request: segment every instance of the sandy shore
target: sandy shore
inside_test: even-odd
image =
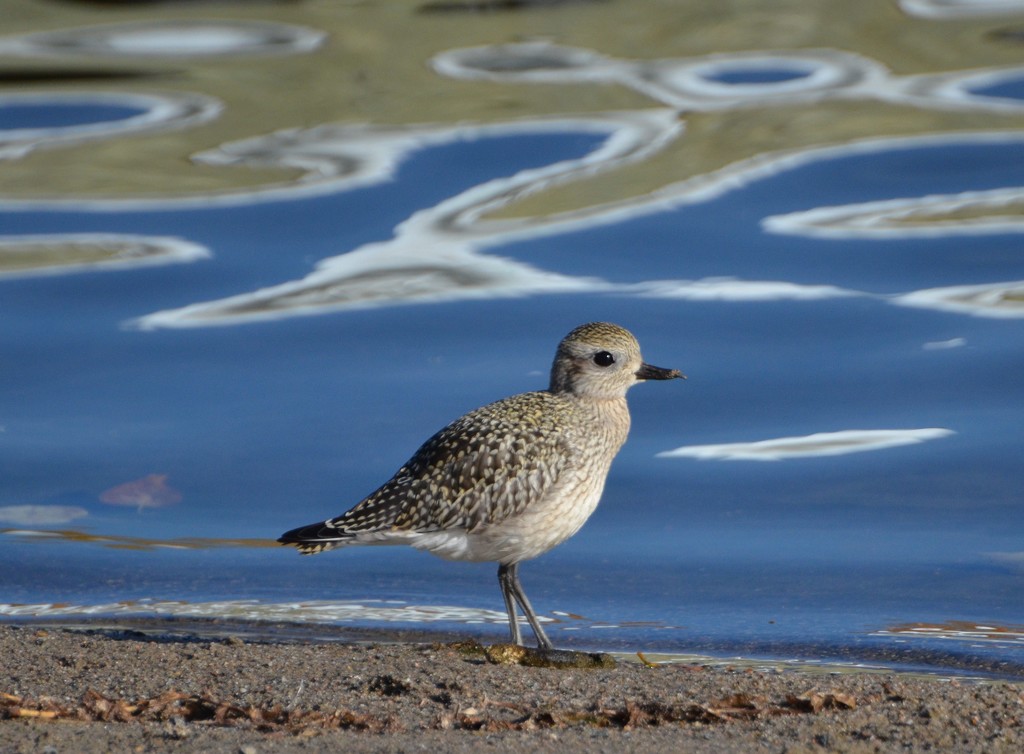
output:
[[[265,643],[236,638],[154,637],[130,631],[86,631],[49,627],[0,625],[0,752],[179,752],[456,751],[527,751],[848,752],[942,751],[1004,753],[1024,751],[1024,686],[1002,682],[983,683],[934,680],[895,674],[766,672],[687,665],[646,666],[639,661],[620,661],[612,668],[578,669],[495,664],[477,644]]]

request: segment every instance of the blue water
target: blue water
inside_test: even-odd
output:
[[[997,84],[972,89],[971,93],[982,96],[999,97],[1016,100],[1024,99],[1024,77],[1007,79]]]
[[[342,512],[386,479],[429,434],[465,411],[510,393],[543,388],[556,342],[573,326],[596,318],[618,322],[636,332],[649,362],[686,371],[688,382],[644,384],[632,390],[633,428],[596,514],[574,539],[521,569],[524,584],[540,613],[574,612],[551,630],[556,642],[598,647],[872,656],[867,648],[904,646],[871,634],[899,624],[959,621],[1014,627],[1024,626],[1024,565],[992,554],[1023,552],[1024,321],[899,307],[880,296],[930,287],[1024,280],[1019,234],[892,240],[825,240],[765,234],[762,218],[817,206],[1022,185],[1024,146],[1012,143],[906,148],[828,159],[751,183],[711,201],[487,250],[547,270],[622,283],[721,276],[837,286],[877,295],[808,301],[732,302],[644,298],[623,291],[391,307],[226,327],[146,331],[122,327],[135,317],[302,277],[318,259],[390,237],[394,226],[415,212],[492,178],[586,154],[601,143],[593,134],[528,134],[455,142],[414,153],[390,183],[313,198],[260,200],[238,206],[121,210],[0,208],[0,233],[112,232],[175,235],[209,246],[214,257],[193,264],[0,281],[0,505],[78,506],[89,515],[66,524],[4,527],[151,539],[273,539],[286,529]],[[393,549],[353,549],[305,559],[284,548],[214,546],[171,550],[9,534],[0,537],[0,603],[90,605],[137,599],[216,601],[388,600],[502,610],[492,565],[445,563],[422,553]],[[910,446],[839,456],[756,462],[657,458],[654,454],[684,445],[738,442],[843,430],[922,427],[951,428],[950,437]],[[140,510],[101,503],[102,491],[149,474],[165,474],[184,499],[174,506]],[[1024,665],[1024,644],[1019,641],[943,646],[942,650]],[[501,632],[501,626],[445,625],[450,630]],[[923,347],[962,338],[962,348]]]
[[[723,84],[772,84],[804,78],[810,75],[810,71],[783,67],[775,68],[744,68],[730,69],[726,68],[703,76],[706,78]]]
[[[79,102],[69,103],[54,102],[32,104],[7,102],[0,104],[0,132],[7,130],[50,128],[95,124],[123,120],[143,114],[146,110],[142,108],[119,105],[109,105],[101,104],[85,105]]]

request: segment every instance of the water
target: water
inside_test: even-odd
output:
[[[11,130],[25,128],[50,128],[99,123],[124,119],[142,114],[143,110],[137,108],[96,105],[89,107],[81,104],[67,105],[53,103],[48,105],[11,104],[0,107],[0,130]]]
[[[465,411],[510,393],[543,388],[556,342],[575,324],[597,319],[619,322],[637,333],[649,362],[686,371],[688,382],[642,385],[632,390],[633,432],[613,468],[601,506],[577,537],[521,569],[524,584],[556,643],[572,646],[859,662],[1024,675],[1024,573],[1022,339],[1024,256],[1020,252],[1024,138],[1018,133],[917,136],[807,151],[720,171],[703,183],[665,178],[663,190],[569,215],[497,221],[478,217],[491,204],[617,164],[646,160],[679,137],[676,116],[655,110],[561,121],[541,118],[492,127],[309,130],[233,143],[205,153],[210,166],[238,159],[304,166],[306,181],[174,199],[0,202],[0,605],[0,615],[18,619],[156,616],[404,627],[498,638],[504,619],[492,564],[453,564],[403,549],[351,549],[307,559],[270,542],[286,529],[340,513],[387,478],[428,435]],[[774,59],[774,69],[737,68],[744,93],[762,83],[774,92],[793,70]]]

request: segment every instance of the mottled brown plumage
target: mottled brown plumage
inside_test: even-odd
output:
[[[575,328],[559,345],[553,365],[549,390],[516,395],[474,410],[453,422],[429,439],[391,479],[347,512],[330,520],[290,531],[279,539],[308,555],[347,544],[407,544],[452,559],[499,562],[499,579],[507,607],[513,641],[521,643],[514,602],[522,607],[542,647],[551,647],[518,582],[517,563],[544,553],[578,531],[597,505],[611,462],[628,435],[630,421],[624,393],[639,380],[681,378],[680,372],[644,365],[636,339],[624,328],[605,323],[592,323]]]

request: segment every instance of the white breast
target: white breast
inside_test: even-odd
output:
[[[483,526],[471,532],[461,529],[406,535],[408,544],[447,559],[487,562],[513,563],[539,556],[572,536],[580,529],[596,508],[603,490],[605,474],[595,474],[587,476],[575,475],[557,486],[543,500],[521,514],[492,525]]]

